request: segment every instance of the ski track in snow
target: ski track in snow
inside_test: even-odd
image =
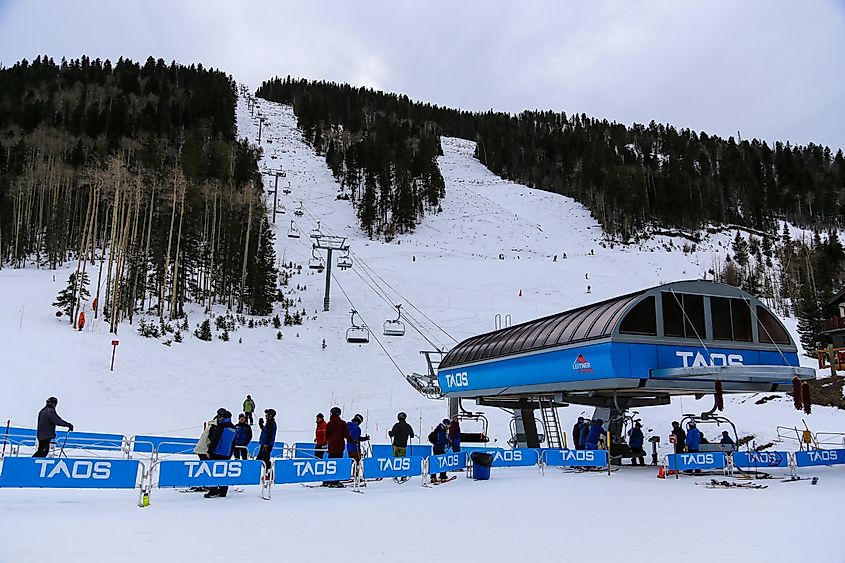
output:
[[[350,308],[341,286],[377,337],[405,373],[426,370],[420,350],[433,348],[409,326],[405,338],[381,337],[381,323],[396,313],[365,284],[378,283],[419,322],[437,347],[455,344],[406,302],[406,297],[458,340],[493,329],[494,315],[511,315],[514,324],[669,281],[702,277],[715,259],[723,260],[734,232],[710,236],[693,255],[664,249],[672,239],[659,236],[640,246],[602,245],[602,230],[586,209],[571,199],[508,182],[492,174],[473,157],[474,142],[444,137],[439,165],[447,186],[442,213],[428,213],[413,234],[402,234],[389,244],[365,238],[349,202],[336,200],[338,186],[322,158],[303,142],[291,108],[259,99],[257,109],[264,118],[261,170],[285,169],[279,191],[290,184],[291,195],[278,194],[287,212],[276,217],[277,260],[301,263],[304,272],[292,278],[289,287],[308,286],[295,294],[310,317],[302,327],[282,327],[283,341],[277,341],[274,327],[233,331],[230,342],[201,342],[191,336],[169,347],[139,336],[128,324],[121,325],[115,372],[109,372],[112,338],[103,322],[90,319],[83,333],[72,332],[50,305],[71,270],[0,270],[0,340],[3,344],[5,393],[0,394],[0,419],[31,427],[46,396],[60,397],[58,413],[84,431],[195,436],[220,405],[236,412],[247,392],[255,398],[259,411],[272,406],[279,412],[279,440],[311,441],[314,414],[339,404],[348,418],[357,411],[366,416],[365,430],[381,443],[400,409],[423,437],[446,412],[445,403],[422,398],[407,384],[374,339],[365,347],[345,344]],[[552,469],[542,478],[535,470],[495,469],[492,481],[477,484],[464,479],[439,489],[372,483],[364,496],[295,487],[276,487],[272,503],[258,502],[257,486],[223,501],[154,490],[152,507],[136,509],[137,492],[0,490],[0,561],[28,561],[58,552],[65,561],[228,560],[246,554],[280,551],[295,561],[320,561],[338,548],[352,561],[422,561],[469,556],[495,561],[522,556],[529,550],[578,557],[622,553],[627,561],[786,560],[844,561],[834,527],[834,500],[845,488],[842,468],[801,472],[822,475],[820,485],[771,483],[766,491],[710,491],[693,485],[693,479],[657,481],[653,469],[619,471],[613,475],[568,475]],[[774,439],[777,425],[802,427],[802,417],[816,431],[844,430],[842,412],[816,406],[810,418],[794,411],[787,397],[755,407],[756,396],[728,396],[726,412],[744,435],[754,433],[758,444]],[[324,277],[307,269],[311,253],[309,233],[320,219],[323,233],[347,236],[356,262],[351,271],[333,270],[331,312],[322,312]],[[665,443],[670,421],[687,412],[708,411],[711,400],[688,397],[667,406],[640,409],[647,435],[658,434]],[[239,135],[257,141],[258,123],[241,97],[237,109]],[[253,533],[221,543],[212,536],[221,519]],[[488,410],[496,446],[509,438],[507,415]],[[321,526],[338,517],[357,522],[328,538]],[[567,433],[578,415],[592,410],[574,405],[559,412]],[[573,510],[580,510],[585,530],[572,538]],[[201,308],[189,308],[191,332],[203,318]],[[798,524],[799,510],[813,510],[813,525]],[[292,218],[302,233],[299,241],[285,236]],[[431,527],[440,524],[446,541],[431,541]],[[300,201],[306,213],[301,218],[292,213]],[[360,258],[370,267],[375,282],[362,270]],[[264,176],[265,189],[272,190],[275,178]],[[593,506],[605,508],[594,525]],[[120,534],[103,534],[106,521]],[[801,525],[802,542],[789,540]],[[46,525],[51,542],[39,542]],[[517,506],[530,516],[513,518]],[[785,322],[796,338],[794,319]],[[686,541],[692,529],[699,542]]]

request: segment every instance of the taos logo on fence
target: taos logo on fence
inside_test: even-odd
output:
[[[297,476],[302,477],[310,475],[317,476],[329,476],[337,474],[337,461],[328,461],[316,460],[314,461],[294,461],[293,464]]]
[[[684,368],[710,367],[725,366],[739,366],[744,365],[742,355],[738,354],[709,353],[709,364],[701,352],[683,351],[678,350],[674,354],[682,359]],[[692,358],[692,363],[689,362]]]
[[[590,362],[586,360],[582,354],[579,354],[575,360],[572,365],[572,369],[581,373],[592,373],[593,371]]]
[[[563,461],[581,461],[590,462],[595,461],[595,452],[592,450],[561,450],[561,456]]]
[[[39,467],[39,477],[49,479],[53,478],[57,476],[72,479],[87,479],[108,480],[111,476],[111,463],[107,461],[95,461],[75,460],[70,462],[70,464],[63,460],[41,459],[36,459],[35,462]]]
[[[811,450],[806,452],[808,457],[810,461],[817,462],[834,462],[839,460],[838,452],[833,450]]]
[[[684,464],[696,464],[698,465],[711,464],[715,463],[715,458],[713,454],[709,453],[692,453],[688,454],[679,454]]]
[[[502,451],[497,451],[493,452],[494,460],[506,462],[519,462],[523,460],[523,454],[519,451],[504,450]]]
[[[386,471],[390,470],[397,471],[408,471],[411,467],[411,460],[406,457],[399,457],[397,458],[381,458],[377,459],[380,471]]]
[[[183,464],[188,468],[188,478],[213,477],[218,478],[227,477],[236,478],[241,476],[242,472],[242,467],[240,462],[236,462],[219,461],[215,462],[187,461]]]
[[[450,373],[446,375],[446,381],[448,387],[464,387],[468,386],[468,376],[467,372],[458,372],[456,373]]]

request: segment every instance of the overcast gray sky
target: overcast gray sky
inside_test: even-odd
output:
[[[334,80],[404,93],[414,99],[471,110],[493,109],[513,112],[537,108],[581,113],[629,123],[654,120],[726,136],[741,132],[742,136],[845,147],[845,0],[764,0],[638,1],[634,0],[528,1],[425,0],[421,1],[270,1],[212,0],[74,1],[0,0],[0,64],[9,66],[20,59],[46,54],[55,58],[87,56],[116,60],[120,55],[142,61],[150,55],[184,63],[198,62],[223,69],[252,87],[275,75]]]

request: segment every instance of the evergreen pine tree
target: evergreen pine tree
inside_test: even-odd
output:
[[[212,338],[211,327],[209,319],[205,319],[198,329],[194,333],[197,338],[204,341],[211,341]]]
[[[66,316],[71,316],[76,305],[77,293],[79,291],[79,297],[81,301],[87,300],[90,296],[87,286],[89,285],[89,279],[87,273],[82,272],[82,284],[80,289],[77,283],[77,275],[75,271],[69,275],[68,286],[58,293],[56,300],[52,305],[60,308]]]
[[[744,268],[748,265],[749,257],[749,245],[742,235],[738,232],[732,244],[732,249],[734,253],[734,259],[740,267]]]
[[[800,337],[800,341],[804,350],[806,355],[811,355],[817,348],[820,344],[824,346],[824,337],[821,332],[822,328],[822,309],[817,295],[813,292],[811,283],[805,279],[801,287],[797,313],[798,320],[797,327]]]

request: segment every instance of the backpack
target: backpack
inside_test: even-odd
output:
[[[224,427],[218,441],[212,453],[216,455],[220,455],[229,457],[232,455],[234,439],[236,432],[235,428],[231,427]]]
[[[432,445],[436,445],[437,441],[437,429],[434,429],[428,436],[428,440]]]

